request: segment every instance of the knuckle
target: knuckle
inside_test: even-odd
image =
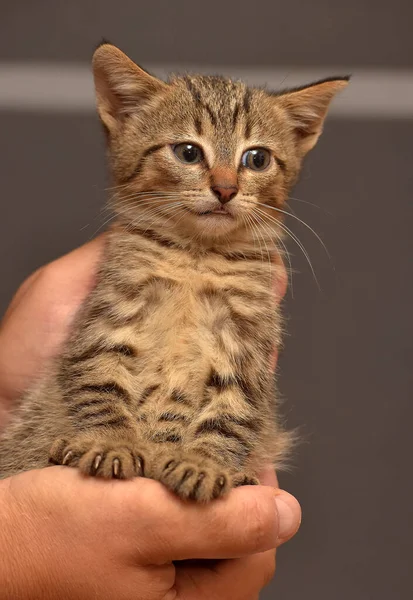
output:
[[[268,511],[263,510],[263,506],[258,497],[253,497],[248,504],[244,523],[246,523],[246,531],[252,551],[256,551],[263,550],[270,537],[270,525]]]

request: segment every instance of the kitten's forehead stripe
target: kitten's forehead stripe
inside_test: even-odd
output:
[[[197,116],[196,115],[194,120],[195,122],[195,128],[198,135],[202,135],[203,131],[202,127],[202,123],[201,119]]]
[[[218,117],[214,113],[210,105],[205,102],[202,98],[200,90],[196,88],[193,82],[189,77],[185,77],[184,80],[188,88],[194,99],[195,103],[205,110],[208,114],[210,118],[211,122],[214,127],[217,127],[218,123]]]
[[[244,97],[243,100],[243,106],[245,114],[245,139],[249,139],[251,135],[251,123],[249,117],[252,93],[250,89],[247,87],[245,91]]]
[[[209,105],[205,104],[203,104],[204,109],[206,110],[210,118],[212,125],[216,128],[218,125],[218,118],[214,113],[212,109]]]
[[[191,80],[190,77],[186,76],[188,77],[184,77],[184,81],[187,86],[188,89],[194,98],[195,102],[199,104],[201,104],[201,98],[199,90],[196,89]]]
[[[246,87],[244,96],[243,100],[243,104],[245,112],[248,113],[250,109],[252,93],[250,88]]]
[[[240,110],[240,105],[237,103],[234,110],[233,115],[232,122],[233,128],[233,132],[235,131],[237,123]]]

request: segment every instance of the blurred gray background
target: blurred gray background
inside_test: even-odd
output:
[[[277,577],[262,595],[262,600],[383,600],[412,598],[412,503],[411,462],[413,323],[412,238],[413,37],[411,32],[413,5],[410,0],[327,0],[174,2],[26,0],[0,0],[0,170],[1,192],[0,247],[0,314],[4,311],[19,283],[35,268],[91,238],[101,224],[106,185],[103,136],[94,113],[89,63],[94,47],[102,36],[111,40],[144,66],[163,72],[168,65],[244,75],[253,82],[288,85],[301,77],[353,72],[353,83],[334,108],[320,143],[309,158],[289,206],[321,235],[333,257],[334,269],[312,233],[291,218],[289,224],[309,251],[321,288],[320,292],[301,253],[291,242],[294,292],[285,300],[289,334],[279,363],[280,383],[289,424],[300,427],[305,441],[296,455],[294,472],[280,477],[282,485],[301,500],[304,518],[300,534],[279,552]]]

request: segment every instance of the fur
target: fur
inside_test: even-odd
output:
[[[104,42],[95,52],[93,63],[99,115],[106,133],[110,168],[115,185],[111,204],[116,218],[111,226],[95,287],[79,311],[70,336],[45,378],[25,396],[0,441],[0,477],[5,477],[29,469],[55,464],[77,467],[86,474],[110,478],[151,477],[162,482],[181,497],[205,502],[222,495],[234,486],[257,482],[259,469],[269,461],[279,468],[287,454],[291,436],[282,428],[270,360],[275,348],[281,343],[282,320],[272,289],[278,268],[268,257],[276,253],[283,230],[281,209],[299,173],[304,156],[317,142],[331,98],[348,83],[344,78],[331,79],[302,88],[275,94],[224,78],[196,76],[175,77],[165,84],[140,68],[114,46]],[[268,167],[261,171],[244,166],[243,153],[262,147],[269,157]],[[175,153],[176,145],[184,143],[199,146],[203,158],[195,164],[184,164]]]

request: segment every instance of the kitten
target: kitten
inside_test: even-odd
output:
[[[105,43],[96,50],[93,61],[98,112],[107,136],[111,171],[116,185],[113,203],[116,219],[111,226],[96,286],[77,315],[70,337],[46,378],[25,397],[0,442],[0,477],[53,464],[77,467],[84,473],[108,478],[150,477],[160,481],[181,497],[205,502],[225,494],[234,486],[258,483],[257,474],[265,463],[280,464],[289,446],[290,435],[281,428],[270,364],[272,353],[280,341],[281,320],[274,297],[273,280],[278,268],[267,259],[268,253],[275,253],[282,231],[282,206],[298,175],[303,158],[318,140],[329,104],[335,94],[346,86],[349,78],[335,78],[285,92],[272,93],[219,77],[179,76],[166,83],[146,73],[113,45]]]

